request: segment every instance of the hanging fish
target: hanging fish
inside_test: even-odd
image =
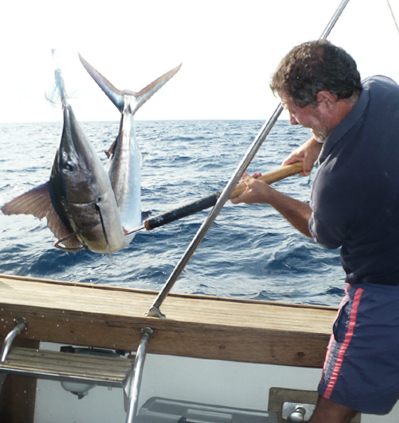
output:
[[[177,73],[181,65],[166,73],[137,93],[129,90],[122,91],[116,88],[80,55],[79,56],[84,67],[121,113],[119,133],[107,154],[109,158],[107,168],[120,213],[122,225],[128,232],[142,224],[141,201],[141,156],[134,129],[133,116],[142,105],[169,80]],[[127,236],[125,242],[130,243],[135,234],[133,233]]]
[[[18,214],[31,214],[41,219],[45,217],[47,221],[47,225],[58,239],[55,246],[61,249],[74,252],[85,249],[100,253],[110,253],[118,250],[125,246],[125,232],[122,226],[116,200],[108,175],[95,151],[84,135],[75,117],[71,107],[68,103],[61,71],[58,68],[55,72],[56,83],[61,99],[63,111],[63,129],[60,144],[56,153],[49,181],[23,194],[4,205],[1,210],[5,215]]]

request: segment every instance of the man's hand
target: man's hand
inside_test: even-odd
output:
[[[318,142],[312,137],[307,141],[299,147],[292,152],[283,162],[283,166],[295,163],[295,162],[302,161],[303,163],[303,170],[300,174],[303,176],[307,176],[310,175],[312,169],[318,157],[322,147],[322,144]]]
[[[312,211],[309,204],[294,199],[274,189],[264,182],[256,179],[245,172],[242,177],[242,179],[246,185],[246,188],[244,192],[238,196],[230,200],[233,204],[244,203],[248,204],[261,203],[269,204],[277,210],[281,214],[296,228],[306,236],[311,237],[308,226],[308,222]]]
[[[232,204],[244,203],[248,204],[261,203],[268,203],[267,199],[269,195],[270,190],[274,190],[269,185],[262,181],[255,179],[262,175],[260,173],[256,173],[251,176],[246,172],[242,175],[242,180],[247,186],[244,192],[237,196],[231,199]]]

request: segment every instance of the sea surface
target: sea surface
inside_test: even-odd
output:
[[[327,250],[295,231],[280,215],[267,205],[233,205],[228,201],[173,288],[173,292],[309,304],[337,306],[344,293],[345,283],[338,250]],[[4,216],[0,211],[0,273],[160,291],[208,214],[207,210],[154,230],[139,232],[128,247],[110,256],[85,251],[74,254],[57,250],[53,245],[56,239],[46,225],[46,221],[25,215]],[[263,121],[135,121],[136,133],[143,157],[142,178],[142,209],[155,215],[178,207],[224,188],[263,125]],[[54,156],[59,143],[62,127],[60,123],[0,124],[0,205],[49,179]],[[290,126],[288,121],[280,120],[274,127],[249,167],[250,173],[259,171],[263,173],[279,168],[284,158],[310,136],[308,130]],[[106,164],[105,152],[116,137],[119,127],[119,122],[89,122],[80,124],[88,138]],[[313,172],[310,177],[293,176],[275,184],[276,188],[303,201],[309,201]]]

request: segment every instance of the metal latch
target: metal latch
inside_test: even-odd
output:
[[[284,402],[282,409],[282,418],[290,422],[304,422],[309,421],[316,407],[314,404],[306,404],[290,402]]]

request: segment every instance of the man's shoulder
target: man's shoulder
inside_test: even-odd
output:
[[[391,78],[383,75],[375,75],[367,78],[362,81],[362,83],[363,87],[367,89],[381,87],[385,87],[387,86],[399,88],[398,84]]]

